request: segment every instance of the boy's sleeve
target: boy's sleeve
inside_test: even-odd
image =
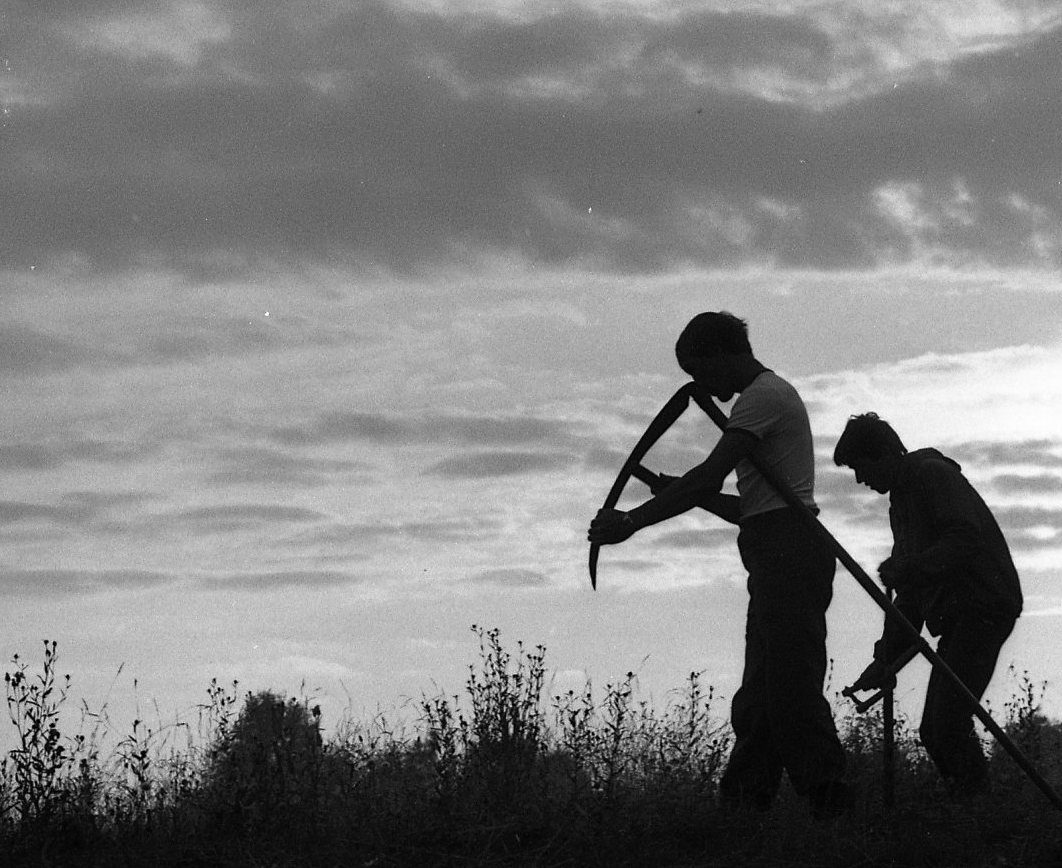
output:
[[[899,657],[916,641],[892,615],[886,614],[882,636],[874,647],[874,659],[887,665]],[[919,601],[914,593],[910,589],[898,591],[894,604],[913,626],[920,632],[924,622]]]
[[[958,471],[952,471],[945,467],[929,465],[921,469],[919,484],[931,507],[937,530],[937,539],[931,546],[919,552],[909,553],[911,565],[928,578],[935,578],[954,573],[977,554],[982,545],[978,519],[978,502],[972,488]]]
[[[747,389],[734,404],[726,430],[741,430],[761,440],[776,423],[779,417],[780,409],[776,401],[772,401],[767,393]]]

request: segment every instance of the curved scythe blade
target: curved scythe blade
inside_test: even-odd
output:
[[[605,500],[602,509],[609,509],[615,507],[626,484],[643,457],[663,434],[682,414],[688,406],[694,383],[688,383],[681,388],[667,401],[636,444],[620,471]],[[589,570],[592,586],[596,591],[596,570],[600,544],[591,544],[589,555]]]

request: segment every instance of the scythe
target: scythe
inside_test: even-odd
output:
[[[602,509],[613,509],[618,502],[627,483],[640,466],[640,462],[651,448],[682,414],[688,406],[692,392],[698,387],[692,382],[683,386],[670,398],[652,421],[627,458],[603,503]],[[597,565],[600,547],[596,542],[590,545],[589,558],[589,571],[592,587],[596,590]]]

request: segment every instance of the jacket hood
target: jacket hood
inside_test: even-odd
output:
[[[959,463],[945,455],[935,448],[929,447],[916,450],[907,454],[903,460],[905,465],[910,468],[914,468],[928,461],[942,461],[951,465],[956,469],[961,471],[961,466]]]

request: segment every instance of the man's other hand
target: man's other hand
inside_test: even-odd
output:
[[[879,565],[878,574],[883,584],[887,589],[898,590],[913,583],[916,577],[915,572],[907,558],[902,556],[893,556],[888,558]]]
[[[588,539],[591,543],[604,545],[621,543],[628,539],[637,529],[633,521],[627,512],[613,509],[601,509],[591,523],[588,533]]]
[[[891,688],[895,686],[896,682],[895,674],[890,672],[884,663],[874,660],[861,674],[849,689],[855,692]]]

